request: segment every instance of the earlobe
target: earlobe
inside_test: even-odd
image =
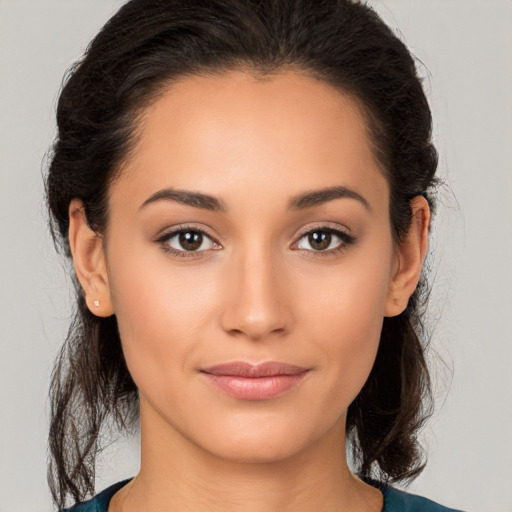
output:
[[[110,316],[114,314],[110,291],[102,237],[92,230],[88,224],[83,203],[79,199],[75,199],[70,202],[69,213],[69,243],[76,274],[84,293],[88,308],[94,315],[102,317]]]
[[[412,220],[409,231],[397,248],[395,269],[391,278],[385,310],[385,316],[390,317],[399,315],[406,309],[409,298],[413,293],[419,281],[423,264],[428,248],[428,239],[430,223],[430,209],[427,200],[422,196],[416,196],[411,200]]]

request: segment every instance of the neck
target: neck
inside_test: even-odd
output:
[[[323,437],[303,451],[283,459],[266,462],[235,461],[219,457],[204,450],[173,430],[169,431],[169,425],[155,418],[148,418],[152,413],[141,414],[141,467],[138,476],[117,494],[110,507],[109,512],[153,511],[172,512],[193,510],[199,512],[250,512],[264,510],[268,512],[316,512],[320,510],[333,510],[337,512],[380,511],[382,506],[382,497],[380,492],[364,483],[352,474],[348,468],[345,451],[345,422],[341,421]]]

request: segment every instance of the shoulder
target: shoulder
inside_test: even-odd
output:
[[[402,491],[392,487],[387,486],[383,488],[384,500],[384,507],[383,512],[461,512],[463,511],[445,507],[428,499]]]
[[[126,480],[112,485],[104,490],[88,501],[81,502],[76,504],[70,508],[61,510],[60,512],[107,512],[110,501],[116,492],[129,482],[131,480]]]

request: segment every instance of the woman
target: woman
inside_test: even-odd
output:
[[[131,0],[106,24],[70,75],[59,99],[57,138],[48,175],[47,190],[54,232],[73,261],[77,282],[77,314],[53,375],[50,484],[57,505],[63,507],[68,497],[79,503],[94,492],[94,462],[106,424],[113,419],[122,429],[140,419],[142,464],[137,476],[73,507],[71,511],[224,510],[442,511],[448,509],[390,487],[389,481],[410,481],[424,466],[416,436],[429,411],[429,376],[424,356],[421,310],[427,291],[421,272],[427,250],[437,156],[431,141],[431,115],[408,50],[367,6],[346,0],[320,2],[241,0],[191,1]]]

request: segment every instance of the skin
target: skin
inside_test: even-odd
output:
[[[423,197],[413,199],[413,221],[407,238],[399,245],[394,244],[389,222],[389,186],[372,152],[363,117],[355,101],[326,84],[298,72],[286,71],[263,81],[239,70],[216,75],[187,77],[171,87],[147,108],[140,122],[136,146],[110,190],[108,228],[102,236],[89,230],[80,200],[70,204],[70,243],[77,273],[92,312],[102,317],[116,313],[127,365],[140,392],[141,442],[141,472],[117,494],[110,504],[109,512],[154,510],[163,511],[381,511],[382,494],[350,473],[345,456],[345,422],[347,409],[362,387],[375,360],[383,318],[401,313],[417,284],[428,243],[429,209]],[[299,385],[272,399],[256,401],[233,398],[211,385],[198,370],[215,364],[237,361],[281,361],[309,369]],[[289,208],[294,197],[332,187],[344,187],[363,198],[337,197],[303,209]],[[154,195],[170,189],[197,192],[215,197],[225,209],[214,211]],[[207,233],[199,250],[186,252],[176,236],[163,236],[183,226]],[[333,236],[327,250],[311,244],[308,233],[332,229],[348,234],[354,240]]]

